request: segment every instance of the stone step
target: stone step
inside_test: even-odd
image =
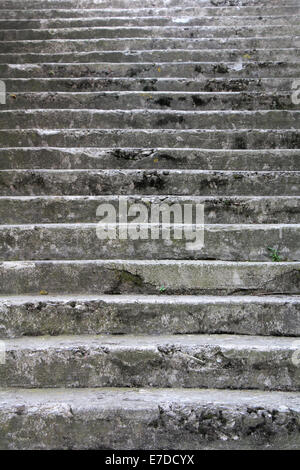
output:
[[[285,172],[277,171],[243,171],[189,170],[122,170],[0,170],[0,196],[21,196],[44,195],[62,196],[77,195],[93,196],[104,195],[130,195],[134,194],[149,195],[155,195],[230,196],[245,195],[284,196],[299,196],[299,171],[289,171]]]
[[[0,130],[0,146],[5,148],[12,147],[88,147],[120,149],[126,147],[147,148],[169,148],[173,147],[193,149],[230,149],[234,150],[257,149],[299,149],[300,141],[299,131],[282,129],[278,130],[247,129],[239,130],[215,130],[191,129],[187,130],[175,129],[75,129],[36,129]]]
[[[238,450],[253,449],[282,450],[299,448],[299,435],[297,423],[300,418],[300,404],[299,393],[291,392],[272,392],[241,390],[159,389],[59,389],[33,390],[15,389],[1,389],[0,394],[2,405],[0,411],[0,448],[4,450],[21,449],[41,450],[100,449],[149,449],[207,450],[209,449]]]
[[[204,220],[204,226],[187,225],[170,223],[170,216],[165,219],[169,221],[163,224],[150,224],[150,211],[147,206],[143,204],[147,216],[145,224],[112,225],[114,239],[106,239],[106,225],[100,223],[101,217],[94,217],[95,223],[85,224],[70,224],[0,225],[0,260],[5,261],[28,260],[71,260],[114,259],[132,259],[133,255],[137,259],[177,259],[239,261],[269,261],[272,257],[270,249],[274,249],[282,261],[300,261],[300,249],[299,245],[300,225],[294,224],[215,224],[211,225]],[[121,229],[126,239],[119,239]],[[204,246],[198,244],[202,239],[202,233],[204,238]],[[182,207],[179,205],[180,215],[182,221]],[[105,238],[99,238],[99,229]]]
[[[291,94],[293,82],[293,78],[238,78],[234,79],[220,78],[203,78],[199,79],[169,78],[146,78],[142,79],[126,77],[127,78],[99,78],[91,76],[79,78],[17,78],[13,79],[9,78],[5,79],[6,87],[8,94],[12,94],[26,92],[56,92],[92,92],[117,91],[152,92],[158,91],[163,92],[231,92],[245,92],[272,93],[275,99],[278,94],[285,93]],[[15,97],[10,97],[10,104]]]
[[[28,53],[0,54],[0,63],[5,64],[20,64],[61,63],[76,63],[107,62],[131,63],[160,62],[178,62],[182,61],[201,62],[209,61],[220,62],[228,62],[239,61],[242,63],[252,63],[266,61],[299,61],[300,55],[300,49],[291,48],[285,49],[271,49],[243,50],[239,49],[209,50],[188,50],[184,48],[169,50],[159,50],[155,51],[151,50],[131,51],[107,51],[79,52],[74,56],[74,52],[66,53]]]
[[[101,8],[109,9],[113,8],[126,9],[145,8],[145,0],[77,0],[77,3],[72,0],[27,0],[26,3],[27,9],[68,9],[75,9],[79,8],[83,9],[103,9]],[[216,7],[228,7],[228,2],[223,0],[209,0],[189,0],[185,2],[185,7],[215,7],[216,11],[221,11]],[[233,6],[242,7],[248,7],[250,6],[260,8],[263,12],[265,7],[270,7],[270,2],[266,0],[233,0],[234,4],[229,6],[234,10],[236,10]],[[182,0],[151,0],[151,7],[167,8],[174,7],[182,7]],[[9,10],[24,9],[24,4],[22,0],[2,0],[0,7],[1,10]],[[289,0],[284,3],[288,7],[299,7],[298,0]],[[272,7],[282,7],[282,0],[272,0]]]
[[[42,291],[51,294],[81,294],[85,295],[90,294],[155,294],[164,293],[170,295],[175,294],[185,295],[189,294],[230,295],[251,295],[299,294],[300,286],[300,262],[246,262],[174,260],[107,260],[59,261],[15,261],[0,263],[0,295],[37,295]]]
[[[186,26],[125,26],[68,28],[38,29],[13,29],[0,31],[0,41],[7,41],[34,40],[59,39],[78,39],[123,38],[137,38],[135,37],[148,38],[166,37],[173,38],[215,38],[217,37],[223,40],[237,35],[237,26]],[[239,37],[244,38],[250,37],[291,36],[299,36],[299,29],[298,25],[289,25],[288,23],[284,25],[259,25],[241,26],[238,31]]]
[[[239,27],[249,26],[268,27],[272,25],[277,26],[300,25],[300,15],[292,15],[269,16],[240,16],[208,16],[197,15],[180,17],[172,15],[170,12],[168,16],[136,16],[132,15],[128,16],[96,17],[98,16],[77,18],[47,19],[0,19],[0,27],[2,31],[15,30],[21,30],[56,29],[79,28],[102,27],[120,27],[166,26],[172,27],[173,25],[184,27],[204,26]]]
[[[157,196],[152,197],[129,195],[127,202],[129,207],[135,204],[166,204],[170,205],[177,204],[203,204],[205,209],[205,223],[210,224],[300,224],[300,196],[221,196],[217,197]],[[66,223],[70,224],[91,223],[97,222],[96,211],[100,204],[111,204],[118,212],[120,200],[118,196],[11,196],[5,197],[1,196],[0,201],[0,221],[1,225],[26,224],[53,224]]]
[[[300,169],[299,164],[300,151],[288,149],[238,150],[216,149],[164,148],[84,148],[77,148],[33,147],[23,148],[14,147],[0,149],[0,169],[73,169],[160,169],[229,170],[254,171],[296,171]]]
[[[147,78],[153,79],[166,78],[203,80],[204,84],[209,78],[214,79],[218,78],[229,79],[260,79],[276,77],[286,79],[287,76],[292,84],[294,78],[298,79],[300,67],[300,62],[246,62],[238,61],[236,62],[178,62],[166,63],[162,62],[158,63],[111,63],[107,62],[99,63],[70,63],[66,64],[58,63],[32,64],[0,64],[0,75],[2,79],[9,78],[65,78],[70,80],[73,78],[104,78],[108,81],[114,78],[120,78],[126,81],[128,78],[143,79]]]
[[[183,39],[171,38],[133,38],[129,39],[123,38],[108,39],[69,40],[63,39],[59,40],[51,39],[47,40],[5,41],[0,41],[0,50],[9,53],[57,53],[77,53],[73,58],[76,59],[77,54],[81,52],[106,51],[122,51],[153,50],[182,49],[183,46],[191,52],[195,49],[202,50],[206,49],[219,51],[225,49],[237,49],[241,50],[256,49],[275,49],[298,48],[300,41],[300,37],[285,36],[260,38],[258,37],[248,38],[232,37],[222,41],[212,38],[186,38],[183,44]]]
[[[169,110],[166,106],[165,109],[141,109],[121,110],[75,109],[21,109],[0,111],[0,128],[5,129],[13,128],[30,129],[56,129],[60,127],[67,129],[170,129],[223,129],[259,129],[263,130],[290,129],[300,129],[300,110],[285,110],[233,111],[229,110],[225,111],[214,110],[210,111],[185,111]]]
[[[224,7],[218,8],[210,6],[204,7],[198,4],[198,6],[187,7],[183,6],[178,6],[170,8],[154,8],[150,7],[132,8],[128,9],[108,8],[105,9],[89,8],[82,9],[73,7],[72,9],[54,8],[56,9],[27,9],[1,10],[1,19],[32,19],[51,19],[74,18],[82,18],[131,17],[140,17],[151,16],[164,17],[175,16],[179,17],[178,22],[184,24],[185,18],[199,16],[203,17],[205,16],[218,18],[218,16],[228,17],[237,16],[241,17],[257,16],[260,23],[260,17],[277,16],[292,16],[299,13],[299,7],[295,6],[284,6],[280,5],[274,6],[270,5],[262,7],[258,6],[238,7]]]
[[[33,296],[0,297],[0,337],[4,339],[24,336],[104,334],[126,334],[143,335],[147,330],[147,334],[231,334],[289,336],[300,336],[300,296],[227,296],[155,296],[139,295],[65,296],[37,295]]]
[[[298,391],[300,384],[299,366],[294,358],[299,352],[300,339],[293,341],[287,337],[232,335],[169,335],[151,336],[117,335],[113,336],[103,335],[91,335],[45,337],[27,337],[5,340],[6,358],[0,369],[0,387],[44,388],[77,387],[178,387],[187,388],[248,389],[287,391]]]
[[[115,110],[150,109],[181,110],[185,111],[198,110],[249,110],[253,111],[262,110],[293,110],[300,109],[299,105],[292,103],[291,92],[278,92],[275,97],[273,93],[243,92],[165,92],[140,92],[112,91],[114,92],[53,92],[41,93],[37,92],[25,93],[19,92],[7,94],[6,104],[1,106],[1,110],[22,109],[92,109]]]

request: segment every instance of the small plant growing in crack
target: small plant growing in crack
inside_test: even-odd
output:
[[[166,288],[163,286],[162,285],[159,289],[159,292],[162,293],[166,291]]]
[[[268,247],[269,253],[270,251],[270,256],[273,262],[278,262],[282,261],[282,260],[277,249],[270,247]]]

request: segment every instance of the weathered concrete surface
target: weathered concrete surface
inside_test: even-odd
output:
[[[283,129],[277,130],[263,130],[259,129],[233,130],[190,129],[186,130],[178,129],[83,129],[37,129],[0,130],[0,145],[5,148],[10,147],[77,147],[114,148],[135,147],[154,148],[158,147],[173,148],[220,149],[280,149],[298,149],[300,144],[300,131]]]
[[[300,262],[238,262],[175,260],[163,260],[159,261],[149,260],[91,260],[83,261],[29,261],[1,262],[0,267],[0,295],[7,295],[38,294],[42,289],[52,294],[115,294],[128,293],[158,294],[162,289],[167,294],[269,294],[299,294],[300,288]]]
[[[133,8],[145,8],[145,2],[142,0],[133,0],[128,3],[128,0],[78,0],[77,5],[71,0],[28,0],[28,8],[43,8],[70,9],[75,7],[80,8],[92,9],[97,8],[120,8],[124,9]],[[239,7],[243,6],[256,6],[261,8],[265,6],[270,6],[269,2],[265,0],[188,0],[185,6],[188,7],[215,7],[216,11],[218,11],[217,7],[222,7],[220,8],[231,6]],[[181,0],[152,0],[151,7],[166,7],[170,8],[182,6]],[[23,5],[22,0],[4,0],[1,4],[1,9],[5,10],[8,9],[22,9]],[[297,7],[299,3],[295,0],[289,0],[285,5]],[[272,6],[282,6],[282,0],[272,0]]]
[[[182,205],[187,204],[204,204],[205,224],[283,224],[300,224],[300,196],[233,196],[221,197],[211,196],[207,197],[203,196],[196,197],[190,196],[138,196],[129,195],[128,200],[128,208],[135,204],[155,204],[159,205],[164,203],[169,205],[178,204]],[[17,220],[19,224],[90,223],[96,223],[96,211],[100,204],[110,204],[115,208],[118,221],[119,201],[119,196],[21,196],[9,197],[1,196],[0,201],[0,220],[3,225],[9,224],[13,226]]]
[[[295,110],[300,109],[300,104],[299,106],[292,103],[290,93],[278,93],[275,97],[273,93],[268,93],[224,92],[226,93],[215,92],[211,93],[207,92],[202,93],[188,92],[106,92],[73,92],[57,93],[52,92],[48,93],[11,93],[7,95],[7,104],[1,106],[1,110],[8,109],[67,109],[74,110],[80,109],[84,110],[91,109],[115,110],[146,109],[194,111],[212,111],[216,110],[223,111],[236,110],[257,111],[257,109],[264,110]]]
[[[210,78],[237,79],[253,77],[260,78],[284,78],[288,77],[297,79],[299,75],[299,62],[288,61],[276,62],[250,62],[246,59],[240,59],[234,62],[169,62],[165,63],[159,62],[155,63],[151,62],[144,63],[140,62],[124,63],[111,63],[107,62],[97,63],[78,64],[74,63],[69,64],[59,63],[31,64],[0,64],[0,73],[2,78],[46,78],[57,77],[61,78],[102,77],[107,79],[116,78],[182,78],[189,79]],[[8,40],[6,33],[4,37]]]
[[[6,351],[5,362],[0,369],[0,386],[5,387],[46,388],[73,387],[163,387],[249,389],[297,391],[300,385],[300,369],[293,359],[299,350],[300,340],[294,341],[288,338],[236,335],[214,335],[136,336],[119,335],[115,336],[75,336],[65,336],[10,339],[5,340]]]
[[[76,18],[35,19],[0,19],[0,26],[1,30],[25,30],[29,29],[36,30],[40,29],[44,30],[53,29],[81,28],[102,27],[111,27],[122,26],[127,28],[132,27],[157,26],[170,26],[182,24],[187,27],[194,26],[209,26],[214,27],[219,26],[223,27],[228,26],[232,27],[234,26],[239,27],[263,25],[266,27],[272,25],[279,26],[300,25],[300,16],[295,14],[291,16],[287,14],[281,15],[264,16],[259,20],[257,16],[211,16],[213,17],[197,15],[180,17],[179,18],[167,16],[150,15],[144,16],[139,13],[136,17],[132,11],[131,15],[123,16],[113,15],[109,17],[103,17],[95,15],[93,18],[88,17]]]
[[[42,6],[39,2],[38,9],[31,8],[27,10],[21,9],[12,10],[6,9],[1,11],[1,18],[6,19],[49,19],[62,18],[117,17],[128,17],[129,13],[134,17],[156,16],[159,17],[170,16],[170,8],[162,8],[158,7],[154,8],[136,7],[135,3],[132,8],[128,9],[114,8],[116,7],[103,9],[100,4],[98,7],[81,9],[72,4],[72,9],[61,8],[61,2],[58,8],[53,9],[49,8],[45,9],[41,9]],[[261,7],[257,6],[245,6],[242,8],[223,7],[219,8],[213,7],[203,7],[198,2],[197,6],[191,6],[179,5],[172,8],[172,17],[180,17],[180,22],[184,23],[186,17],[193,16],[206,16],[210,17],[215,16],[216,20],[220,14],[225,17],[228,16],[243,17],[256,16],[258,21],[261,16]],[[264,17],[270,16],[293,15],[299,13],[299,8],[295,6],[270,5],[270,3],[264,7]]]
[[[255,335],[300,336],[300,297],[260,296],[166,296],[162,294],[158,296],[135,295],[129,296],[120,295],[94,296],[58,296],[44,295],[0,298],[0,338],[11,338],[22,336],[89,334],[150,334],[154,335],[169,334],[213,334],[217,333]]]
[[[269,261],[271,256],[268,247],[278,250],[281,261],[300,261],[300,248],[299,243],[300,225],[296,224],[253,225],[239,224],[218,224],[210,225],[206,223],[203,227],[190,226],[190,233],[186,234],[187,227],[183,224],[174,224],[170,222],[168,238],[162,238],[162,227],[158,224],[149,225],[147,217],[144,224],[129,224],[125,231],[129,232],[128,239],[118,239],[119,228],[116,229],[116,240],[98,239],[97,230],[97,223],[89,224],[74,224],[16,225],[0,226],[0,259],[8,261],[25,260],[65,260],[120,259],[186,259],[238,261]],[[201,249],[196,247],[196,233],[200,230],[204,230],[204,245]],[[159,239],[153,239],[152,233],[153,228],[159,232]],[[142,237],[134,240],[130,235],[132,229],[135,233],[134,237]],[[195,249],[190,248],[190,241],[194,242]],[[180,231],[179,235],[174,231]]]
[[[220,149],[162,148],[79,148],[61,148],[53,147],[23,148],[13,147],[0,149],[0,169],[7,169],[55,169],[107,169],[111,168],[128,169],[179,169],[212,170],[277,171],[300,171],[300,149],[274,149],[252,150],[242,149],[238,150]]]
[[[20,92],[72,92],[111,91],[131,91],[152,92],[156,91],[175,92],[260,92],[271,92],[275,98],[278,93],[284,92],[289,93],[294,79],[284,78],[240,78],[232,79],[224,77],[207,78],[203,76],[199,79],[171,78],[136,78],[132,77],[118,78],[88,76],[88,71],[87,76],[82,78],[70,77],[69,78],[59,77],[55,78],[51,73],[49,78],[44,77],[36,78],[6,78],[7,91],[9,91],[7,98],[10,102],[15,99],[10,95]]]
[[[159,50],[155,51],[151,50],[135,51],[105,51],[83,52],[77,53],[74,60],[74,52],[56,53],[30,53],[0,54],[0,63],[5,64],[8,62],[12,64],[29,64],[69,62],[79,63],[102,62],[138,63],[141,62],[166,62],[197,61],[201,62],[210,61],[229,61],[241,61],[247,56],[247,63],[254,63],[258,61],[278,61],[282,60],[289,61],[300,59],[300,53],[299,49],[288,48],[286,49],[270,49],[248,50],[232,49],[219,51],[213,50],[187,50],[183,49],[175,50]]]
[[[102,51],[115,51],[162,50],[182,49],[183,44],[182,39],[170,38],[141,38],[133,38],[87,39],[57,39],[39,40],[1,41],[0,46],[1,52],[12,53],[57,53],[72,52],[77,53],[81,52]],[[221,41],[213,38],[186,38],[184,42],[184,47],[188,50],[215,50],[217,51],[226,49],[251,50],[252,54],[257,49],[278,49],[295,48],[300,40],[300,36],[274,36],[265,38],[257,37],[235,37],[229,38],[225,41]],[[21,10],[24,15],[29,12]]]
[[[76,5],[72,4],[72,9],[68,9],[60,7],[53,9],[49,8],[45,9],[41,9],[41,4],[38,4],[39,9],[4,10],[1,13],[1,18],[6,19],[47,19],[62,18],[117,17],[128,17],[129,13],[134,17],[156,16],[159,17],[170,16],[170,8],[151,7],[147,8],[132,6],[134,7],[129,9],[111,8],[107,8],[103,9],[100,4],[97,8],[84,8],[86,9],[75,8]],[[261,8],[258,6],[246,6],[242,8],[227,8],[222,5],[221,9],[214,7],[203,7],[199,2],[197,6],[177,6],[172,8],[172,17],[179,16],[181,21],[184,25],[185,17],[194,16],[206,16],[210,17],[215,16],[216,20],[220,14],[226,17],[236,16],[241,17],[258,16],[257,21],[261,16]],[[299,12],[298,6],[286,6],[278,5],[274,6],[269,4],[264,7],[264,17],[270,16],[293,15]]]
[[[174,390],[170,389],[140,390],[117,389],[49,390],[1,390],[0,423],[0,449],[167,449],[299,449],[300,444],[299,435],[300,406],[299,393],[283,392],[234,391],[202,390]]]
[[[243,171],[173,170],[122,170],[0,170],[0,196],[12,195],[17,196],[42,195],[84,195],[88,196],[107,195],[130,195],[134,194],[149,195],[191,195],[195,196],[224,195],[266,195],[299,195],[299,172],[263,171],[259,172]]]
[[[225,130],[233,128],[240,129],[280,130],[286,128],[300,129],[300,110],[289,110],[233,111],[229,110],[223,111],[200,111],[196,110],[190,111],[182,111],[163,109],[143,110],[139,109],[129,110],[118,110],[74,109],[67,110],[61,109],[34,109],[26,110],[8,110],[0,111],[0,126],[4,129],[20,127],[22,129],[55,129],[58,122],[64,123],[64,129],[170,129],[174,130],[195,129],[220,129]]]
[[[177,26],[171,26],[110,26],[88,27],[45,29],[12,29],[0,31],[0,41],[33,40],[62,39],[80,39],[125,38],[146,37],[150,38],[165,37],[200,38],[217,37],[221,38],[234,37],[238,27],[239,37],[270,37],[274,32],[274,25],[259,25],[253,24],[249,26],[238,25],[228,26],[189,26],[186,28],[181,25]],[[288,21],[285,24],[276,26],[276,36],[294,35],[299,36],[299,26],[296,24],[289,25]]]

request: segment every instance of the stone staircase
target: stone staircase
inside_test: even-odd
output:
[[[0,339],[6,350],[4,363],[0,365],[0,449],[300,449],[300,247],[299,166],[300,150],[300,108],[291,97],[300,76],[300,5],[295,0],[43,0],[21,0],[2,0],[0,7],[0,78],[7,86],[6,104],[0,105]],[[187,250],[185,239],[98,240],[96,210],[102,203],[117,208],[120,196],[128,197],[128,204],[205,204],[205,244],[202,250]]]

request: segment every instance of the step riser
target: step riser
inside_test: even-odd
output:
[[[116,240],[100,240],[97,235],[97,224],[90,226],[68,226],[62,225],[54,227],[44,226],[0,227],[0,259],[9,261],[22,260],[75,260],[98,259],[132,259],[133,254],[136,259],[211,259],[230,261],[270,261],[269,247],[278,249],[282,260],[295,261],[300,261],[299,238],[300,226],[270,226],[256,227],[239,225],[204,225],[204,248],[188,249],[191,238],[184,235],[184,227],[181,227],[180,239],[174,238],[174,227],[170,227],[169,234],[170,239],[162,239],[161,233],[158,240],[151,239],[151,229],[144,227],[144,240],[133,240],[129,234],[127,240],[119,240],[117,228]],[[196,240],[196,232],[200,235],[200,230],[192,227],[192,239]],[[135,227],[135,237],[139,232],[139,227]],[[129,225],[129,233],[133,227]]]
[[[92,196],[112,194],[125,195],[139,194],[144,195],[189,195],[198,196],[251,195],[255,194],[268,196],[283,195],[299,195],[299,173],[281,173],[273,172],[246,173],[225,172],[171,171],[151,171],[125,170],[121,171],[115,170],[89,171],[85,170],[71,171],[16,171],[10,170],[0,172],[0,196],[11,196],[52,195],[56,196],[81,195],[88,195]]]
[[[46,298],[32,299],[22,302],[14,302],[7,300],[0,302],[1,338],[12,338],[24,336],[96,334],[144,334],[146,330],[148,334],[233,334],[291,336],[300,336],[300,306],[299,301],[291,301],[279,302],[263,299],[252,301],[241,299],[218,302],[217,298],[204,300],[200,296],[199,301],[190,302],[180,301],[178,297],[173,301],[168,301],[166,297],[158,297],[154,303],[136,299],[124,301],[108,298],[99,300],[77,299],[62,300],[50,299]]]
[[[12,110],[0,111],[0,129],[13,129],[18,127],[22,129],[56,129],[62,126],[66,129],[179,129],[252,129],[268,129],[272,130],[293,128],[300,129],[300,111],[241,111],[213,111],[209,112],[193,111],[179,112],[181,111],[155,110],[112,111],[84,110],[32,110]]]
[[[267,393],[261,392],[209,391],[209,404],[207,400],[208,390],[153,390],[129,391],[124,389],[110,390],[101,389],[97,390],[47,390],[43,391],[19,390],[0,391],[3,404],[0,413],[0,449],[24,449],[24,441],[27,448],[39,450],[84,449],[117,449],[159,449],[197,450],[220,449],[255,450],[260,449],[273,450],[299,449],[299,434],[297,424],[300,418],[298,394],[294,393],[271,392]]]
[[[63,19],[43,20],[35,19],[29,20],[25,19],[17,20],[4,20],[0,19],[0,29],[4,31],[14,30],[45,29],[87,28],[94,27],[137,27],[152,26],[156,27],[161,26],[165,27],[180,26],[184,27],[207,26],[214,27],[218,26],[223,27],[250,27],[261,27],[299,25],[300,21],[299,16],[294,16],[283,15],[285,16],[265,17],[261,21],[258,16],[228,17],[199,17],[195,16],[191,17],[187,16],[183,17],[157,17],[159,16],[147,17],[109,17],[103,18],[99,17],[79,19]]]
[[[205,221],[209,224],[249,224],[253,223],[268,224],[282,223],[287,224],[300,224],[300,211],[299,198],[293,197],[288,198],[280,197],[262,198],[247,197],[193,198],[168,197],[154,198],[139,197],[131,196],[128,200],[128,207],[140,202],[159,204],[163,202],[170,205],[175,204],[189,204],[202,203],[205,207]],[[117,210],[119,203],[117,198],[103,197],[62,197],[50,197],[0,198],[0,224],[37,224],[60,223],[96,223],[95,214],[100,203],[111,204]]]
[[[18,19],[22,20],[27,19],[43,19],[82,18],[125,17],[134,17],[157,16],[158,18],[166,16],[170,17],[170,8],[153,8],[123,9],[77,9],[73,8],[68,10],[60,8],[56,9],[52,9],[6,10],[2,10],[1,15],[1,19]],[[216,17],[217,21],[220,14],[224,17],[238,16],[242,19],[243,17],[256,16],[260,17],[262,14],[262,8],[253,6],[241,8],[230,8],[222,7],[222,9],[197,6],[199,7],[174,7],[171,11],[172,17],[199,16]],[[299,14],[299,9],[297,6],[291,7],[287,6],[283,7],[279,5],[276,7],[263,7],[263,17],[274,16],[284,16],[289,15],[292,19],[292,15]]]
[[[130,91],[153,92],[158,91],[175,92],[247,92],[272,93],[275,98],[280,92],[291,93],[293,79],[248,79],[244,78],[230,79],[214,78],[201,81],[186,79],[160,79],[154,78],[143,79],[125,78],[121,79],[111,78],[100,78],[88,77],[86,78],[66,78],[58,79],[52,78],[28,79],[24,78],[10,79],[5,79],[6,88],[9,93],[24,92],[73,92]]]
[[[2,41],[0,44],[0,50],[7,54],[18,53],[42,53],[53,54],[73,52],[75,54],[73,58],[75,59],[78,53],[83,52],[96,51],[149,50],[180,49],[185,48],[191,51],[195,49],[200,50],[202,49],[209,50],[221,51],[225,49],[238,49],[242,50],[257,49],[265,49],[266,53],[268,49],[294,48],[298,46],[300,41],[300,37],[240,38],[233,37],[221,42],[212,38],[204,39],[187,39],[183,41],[175,38],[171,39],[166,38],[160,39],[149,39],[137,38],[133,39],[89,40],[59,40],[37,41]],[[251,51],[251,55],[255,51]]]
[[[300,145],[300,132],[287,130],[273,131],[252,130],[230,131],[218,130],[214,131],[196,130],[142,130],[121,129],[107,130],[56,130],[26,129],[24,130],[0,130],[0,146],[5,147],[70,147],[121,148],[125,147],[146,148],[170,148],[175,147],[179,148],[214,149],[257,149],[298,149]]]
[[[107,94],[106,93],[76,93],[54,94],[50,93],[32,94],[7,94],[6,105],[1,105],[1,110],[8,109],[95,109],[111,110],[116,109],[120,110],[141,109],[170,109],[187,111],[196,110],[244,110],[289,110],[295,110],[300,108],[292,102],[290,93],[279,93],[275,96],[272,94],[262,94],[238,93],[230,94],[202,93],[188,94],[182,93],[175,94],[171,92],[167,93],[144,92],[134,93],[111,93]]]
[[[300,154],[299,150],[265,150],[261,151],[241,150],[198,150],[169,148],[156,150],[148,148],[141,149],[135,148],[111,149],[81,148],[45,148],[12,148],[0,149],[0,169],[81,169],[110,169],[114,168],[123,169],[189,169],[212,170],[223,170],[268,171],[273,170],[280,171],[299,171],[299,160]]]
[[[118,63],[74,64],[29,64],[25,65],[21,64],[0,65],[0,75],[2,79],[9,78],[69,78],[67,79],[85,77],[98,78],[103,77],[109,80],[115,78],[121,78],[125,80],[128,78],[189,78],[200,81],[206,82],[208,78],[238,79],[256,76],[258,78],[271,78],[275,76],[278,78],[284,78],[289,76],[291,81],[299,76],[299,67],[298,63],[238,63],[203,63],[191,62],[184,63],[181,62],[177,63],[126,63],[122,64]]]
[[[8,340],[6,346],[6,361],[0,370],[0,387],[44,388],[75,387],[179,387],[188,388],[247,389],[293,391],[299,391],[300,377],[298,368],[292,362],[293,349],[281,347],[277,349],[240,346],[236,349],[220,344],[212,344],[198,345],[196,340],[194,345],[171,344],[173,337],[168,340],[158,340],[156,345],[135,345],[134,347],[110,344],[105,337],[95,337],[94,341],[71,343],[67,347],[55,344],[44,349],[41,344],[39,350],[28,342],[25,349],[15,348]]]
[[[74,62],[79,63],[104,62],[136,63],[143,62],[178,62],[182,61],[201,62],[207,62],[211,61],[218,62],[232,62],[240,60],[244,60],[245,64],[260,61],[299,61],[300,57],[300,50],[291,48],[287,50],[281,49],[270,50],[272,49],[254,51],[230,50],[217,51],[213,50],[203,51],[199,50],[193,51],[185,50],[182,47],[181,50],[165,51],[154,51],[120,52],[116,51],[108,52],[87,52],[77,53],[74,58],[74,52],[59,54],[53,53],[49,54],[45,53],[39,54],[24,53],[16,54],[0,54],[0,63],[5,64],[22,64],[57,63],[61,62],[68,63]]]
[[[124,27],[120,26],[110,27],[104,27],[82,28],[74,28],[42,29],[4,30],[0,31],[0,41],[36,40],[59,39],[71,39],[134,38],[138,37],[145,38],[169,37],[196,38],[213,38],[218,37],[224,39],[235,36],[237,27],[227,27],[191,26],[186,28],[178,26],[164,26]],[[252,37],[268,37],[273,35],[276,27],[276,36],[299,35],[299,29],[298,25],[284,25],[274,26],[249,26],[247,27],[241,26],[239,32],[239,36],[243,38]]]
[[[131,295],[136,293],[151,294],[158,294],[163,286],[166,294],[216,294],[220,295],[234,293],[263,294],[298,294],[300,289],[300,263],[276,263],[272,262],[264,263],[241,263],[197,261],[134,262],[126,261],[109,261],[58,262],[5,262],[0,265],[0,295],[7,295],[38,294],[41,290],[45,290],[52,294],[115,294],[126,293]]]

